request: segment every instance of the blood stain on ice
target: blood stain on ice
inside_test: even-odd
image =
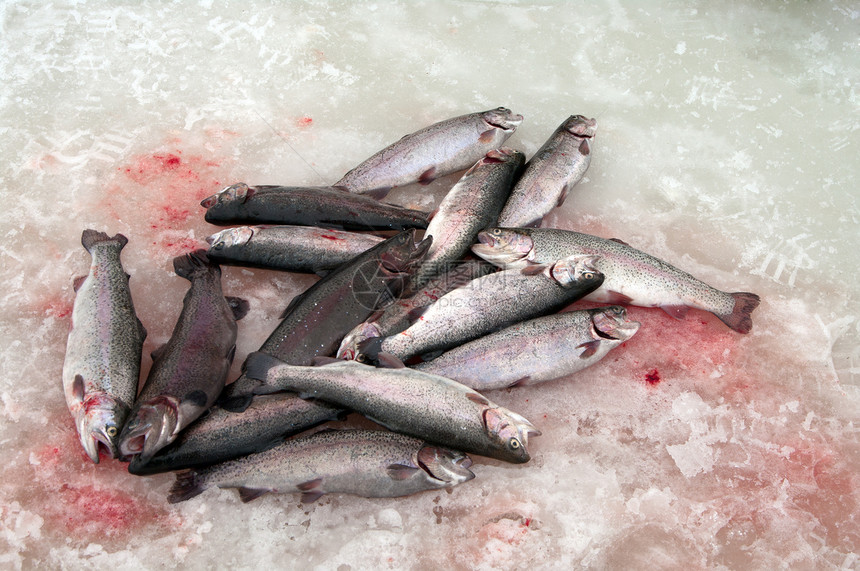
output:
[[[658,369],[652,369],[645,374],[645,381],[651,385],[655,385],[659,383],[661,379]]]

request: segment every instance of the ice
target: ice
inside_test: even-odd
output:
[[[860,563],[860,248],[857,6],[834,2],[682,5],[610,1],[593,3],[403,2],[181,3],[123,7],[105,1],[3,4],[0,10],[0,191],[4,200],[0,215],[0,446],[0,565],[10,568],[240,568],[355,569],[375,568],[536,569],[590,568],[856,569]],[[531,463],[515,466],[475,457],[475,479],[450,491],[379,500],[330,495],[306,505],[293,495],[269,495],[243,505],[233,491],[213,489],[181,505],[165,503],[172,476],[133,477],[116,461],[93,465],[82,451],[63,397],[60,376],[74,295],[70,283],[89,265],[79,237],[86,226],[130,237],[123,257],[139,316],[148,330],[142,369],[149,371],[149,353],[169,337],[188,283],[172,273],[171,258],[198,245],[216,229],[203,221],[199,201],[229,184],[329,184],[386,144],[433,121],[502,105],[526,117],[509,144],[532,154],[566,116],[581,112],[599,121],[591,168],[548,223],[627,241],[727,291],[754,291],[763,297],[750,335],[736,335],[710,314],[693,311],[681,322],[656,309],[629,309],[641,331],[596,366],[570,379],[490,395],[535,423],[544,434],[530,441]],[[249,298],[252,312],[240,322],[235,376],[242,360],[268,336],[289,300],[317,278],[225,267],[224,293]],[[432,210],[457,175],[420,187],[396,189],[389,197],[400,204]]]

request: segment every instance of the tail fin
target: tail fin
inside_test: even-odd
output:
[[[81,241],[83,246],[87,251],[91,251],[92,247],[98,244],[108,242],[114,242],[118,243],[120,250],[127,244],[128,240],[124,235],[119,233],[112,237],[108,236],[106,233],[91,229],[85,229],[82,233]]]
[[[244,373],[247,377],[267,383],[268,378],[268,374],[271,368],[279,366],[284,364],[284,362],[267,354],[259,352],[249,354],[244,365],[245,368]]]
[[[757,308],[760,303],[760,297],[754,293],[744,292],[736,292],[729,294],[734,298],[735,302],[734,308],[731,314],[725,315],[717,315],[717,317],[733,330],[743,334],[749,333],[752,327],[751,313]]]
[[[211,271],[213,268],[220,272],[220,268],[215,264],[209,261],[206,251],[202,249],[198,249],[193,252],[183,255],[175,257],[173,261],[174,271],[178,276],[191,280],[193,275],[197,273]]]
[[[176,473],[176,480],[170,490],[168,496],[168,502],[172,504],[184,501],[194,497],[203,492],[207,487],[201,480],[195,470],[189,470]]]

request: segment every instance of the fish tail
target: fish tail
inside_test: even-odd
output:
[[[727,315],[717,315],[717,317],[733,330],[743,334],[749,333],[752,327],[751,313],[757,308],[761,301],[759,296],[753,293],[745,292],[735,292],[730,294],[734,298],[735,302],[733,312]]]
[[[261,381],[265,384],[268,382],[268,376],[269,372],[272,368],[285,364],[281,360],[261,352],[255,352],[248,355],[244,367],[245,367],[244,374],[249,378]]]
[[[120,250],[127,244],[128,240],[123,234],[119,233],[112,237],[109,236],[104,232],[91,229],[85,229],[82,233],[81,241],[83,246],[87,251],[91,252],[94,246],[101,243],[114,242],[118,244]]]
[[[176,473],[176,479],[168,494],[168,502],[172,504],[188,500],[202,493],[207,487],[194,469]]]
[[[208,272],[214,270],[220,271],[218,265],[209,261],[206,251],[202,249],[198,249],[193,252],[183,255],[175,257],[173,261],[174,271],[177,275],[190,280],[196,274],[203,272]]]

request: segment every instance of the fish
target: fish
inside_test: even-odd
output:
[[[599,308],[566,312],[537,318],[521,322],[451,349],[432,360],[414,365],[414,369],[453,379],[480,392],[516,386],[531,385],[569,376],[596,363],[635,334],[641,325],[637,322],[627,320],[626,310],[618,305]]]
[[[318,359],[319,366],[297,366],[285,364],[270,356],[260,353],[252,353],[247,360],[247,375],[260,380],[266,386],[295,391],[303,398],[315,398],[334,403],[359,413],[391,430],[446,447],[514,463],[524,463],[529,460],[528,437],[540,435],[540,431],[525,418],[492,402],[477,392],[453,380],[403,367],[402,362],[391,361],[395,368],[379,368],[353,361]]]
[[[62,373],[64,391],[68,407],[77,427],[82,446],[92,461],[98,464],[100,450],[113,458],[118,458],[117,440],[135,398],[139,381],[142,347],[147,332],[135,312],[129,286],[129,275],[125,273],[120,258],[122,250],[129,240],[120,233],[110,238],[106,233],[91,229],[82,231],[81,243],[91,256],[89,275],[75,280],[74,288],[76,292]]]
[[[384,241],[331,272],[292,300],[282,315],[282,320],[258,350],[295,365],[309,365],[315,356],[328,356],[334,354],[345,335],[375,312],[399,297],[424,257],[433,239],[424,239],[416,244],[414,230],[407,230]],[[232,411],[240,411],[247,407],[259,382],[242,374],[236,381],[226,387],[219,401],[222,407]]]
[[[432,236],[433,242],[414,282],[419,285],[439,273],[451,263],[461,259],[475,241],[479,231],[496,224],[497,218],[510,192],[515,177],[526,161],[523,153],[507,147],[491,150],[468,170],[443,198],[425,231],[425,236]]]
[[[206,209],[205,221],[217,225],[252,224],[276,224],[331,227],[349,230],[402,230],[410,228],[427,228],[429,213],[384,203],[367,196],[357,195],[340,188],[317,187],[251,186],[240,182],[227,187],[217,193],[202,200],[200,204]]]
[[[752,313],[760,303],[760,296],[749,292],[723,292],[666,262],[639,250],[618,239],[607,239],[568,230],[493,228],[479,234],[479,243],[471,247],[474,253],[487,261],[506,268],[521,268],[570,255],[593,255],[598,257],[595,267],[606,275],[603,285],[583,299],[595,302],[660,308],[674,318],[683,319],[690,307],[711,312],[730,328],[739,333],[746,334],[752,330]]]
[[[596,120],[587,118],[581,115],[572,115],[560,125],[526,165],[522,176],[515,185],[508,200],[498,218],[498,227],[536,227],[551,210],[563,204],[571,188],[582,179],[590,164],[593,140],[597,127]]]
[[[421,313],[422,308],[428,306],[450,291],[467,284],[476,278],[497,270],[494,265],[475,259],[459,262],[449,262],[445,270],[418,287],[411,283],[400,299],[373,314],[365,321],[357,326],[344,337],[336,354],[339,359],[354,359],[358,356],[360,344],[371,337],[385,337],[399,332],[407,328],[414,319],[413,316]]]
[[[504,270],[475,279],[466,286],[451,291],[426,308],[410,326],[399,333],[383,338],[371,338],[359,344],[359,360],[374,362],[380,352],[388,353],[402,360],[432,352],[445,350],[494,331],[516,322],[552,313],[590,293],[602,283],[603,275],[595,269],[595,258],[591,256],[574,256],[552,263],[520,269]]]
[[[126,456],[139,455],[143,462],[148,461],[156,452],[176,439],[178,433],[205,412],[221,393],[235,354],[237,333],[236,321],[248,313],[248,302],[238,298],[225,298],[222,292],[220,267],[208,259],[204,250],[200,249],[173,259],[174,273],[190,281],[190,286],[183,300],[183,308],[168,342],[153,352],[153,365],[119,438],[119,451]]]
[[[384,238],[374,235],[308,226],[280,225],[257,225],[236,227],[223,230],[206,238],[210,245],[207,252],[209,259],[220,264],[236,265],[296,272],[317,273],[322,274],[348,261],[384,240]]]
[[[247,409],[241,412],[232,412],[215,405],[207,413],[180,432],[175,441],[160,450],[145,462],[139,455],[132,458],[127,469],[134,475],[145,475],[213,465],[270,448],[282,442],[289,437],[314,427],[324,422],[339,419],[345,414],[342,409],[324,403],[299,399],[293,392],[254,396]]]
[[[328,493],[342,493],[365,497],[400,497],[428,490],[451,488],[474,478],[469,457],[460,452],[431,445],[412,437],[380,430],[336,430],[330,429],[292,439],[268,450],[206,468],[186,471],[178,474],[168,496],[168,503],[177,503],[195,497],[210,487],[237,488],[242,502],[248,502],[267,493],[300,493],[303,502],[309,503]]]
[[[373,155],[345,174],[335,185],[359,194],[367,194],[382,199],[392,188],[417,182],[427,184],[439,177],[469,168],[490,150],[500,147],[515,131],[524,118],[503,107],[459,116],[439,122],[407,135]]]

